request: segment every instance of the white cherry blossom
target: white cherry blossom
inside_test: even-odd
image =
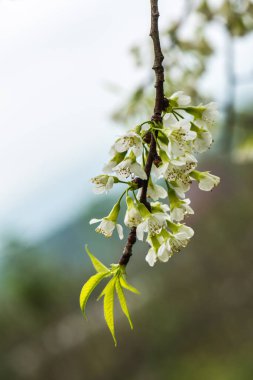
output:
[[[177,91],[171,95],[169,99],[171,99],[175,101],[177,106],[187,106],[191,101],[191,97],[183,93],[185,92],[181,91]]]
[[[194,141],[194,148],[198,153],[202,153],[209,149],[213,141],[211,133],[206,129],[204,128],[199,128],[197,132],[197,136],[195,140]]]
[[[214,101],[205,105],[200,105],[197,107],[192,107],[190,106],[185,108],[185,111],[192,115],[193,116],[195,120],[194,122],[198,125],[203,127],[204,126],[212,127],[214,123],[218,116],[217,105]]]
[[[179,200],[179,198],[177,202],[172,202],[171,205],[171,209],[170,207],[171,213],[170,211],[171,220],[179,222],[183,220],[185,216],[185,215],[194,214],[194,213],[193,209],[189,206],[190,202],[190,199]]]
[[[160,233],[166,222],[166,219],[168,219],[168,214],[161,212],[148,213],[143,217],[143,221],[137,226],[136,233],[138,240],[139,240],[143,241],[144,233],[147,233],[151,236],[153,236]]]
[[[116,227],[119,237],[122,240],[124,237],[123,233],[123,229],[121,225],[116,223],[115,221],[110,220],[105,217],[105,218],[100,219],[96,219],[94,218],[90,220],[90,224],[92,224],[100,222],[99,226],[96,228],[96,232],[103,234],[106,237],[111,237],[113,232],[115,228]]]
[[[147,191],[147,196],[148,198],[152,198],[155,201],[159,199],[163,199],[167,197],[167,192],[162,186],[155,184],[150,178]],[[142,189],[140,188],[137,195],[137,196],[139,200],[140,196]]]
[[[133,132],[130,132],[125,135],[117,139],[113,146],[113,150],[114,149],[118,152],[123,152],[127,151],[131,149],[137,158],[142,152],[142,142],[141,137],[137,134]]]
[[[189,239],[194,235],[194,231],[191,227],[187,226],[184,224],[174,224],[174,227],[173,236],[179,240],[182,240]]]
[[[151,202],[150,204],[152,213],[163,213],[165,214],[169,212],[170,211],[170,207],[166,204],[159,202]]]
[[[176,162],[175,160],[167,164],[163,173],[164,178],[170,183],[172,183],[172,187],[176,188],[184,193],[188,191],[190,187],[191,181],[190,173],[196,167],[197,163],[196,159],[192,156],[187,156],[186,155],[185,160]]]
[[[148,252],[145,258],[145,259],[151,267],[153,267],[157,260],[157,255],[154,249],[154,248],[151,247]]]
[[[171,235],[170,233],[169,242],[171,250],[171,255],[180,251],[181,249],[186,247],[190,239],[194,234],[194,233],[193,229],[185,225],[181,224],[174,226],[174,231]]]
[[[211,190],[220,183],[220,179],[218,176],[211,174],[207,171],[205,172],[193,171],[193,173],[191,173],[191,175],[194,179],[198,181],[198,185],[200,190],[206,191],[210,191]]]
[[[127,179],[131,176],[132,177],[136,176],[142,179],[147,179],[147,176],[142,166],[135,160],[129,157],[119,163],[119,164],[112,168],[112,171],[116,174],[119,179],[123,181]]]
[[[122,240],[124,236],[123,233],[123,229],[121,225],[117,223],[117,221],[120,209],[120,201],[118,201],[113,207],[111,211],[108,216],[105,217],[100,219],[96,219],[94,218],[90,220],[90,224],[98,223],[100,222],[99,226],[96,228],[96,232],[103,234],[106,237],[111,237],[114,230],[116,228],[120,239]]]
[[[151,247],[147,254],[146,259],[150,266],[154,266],[157,261],[158,260],[162,262],[167,262],[173,254],[179,252],[182,248],[186,247],[190,239],[194,234],[193,229],[187,226],[180,224],[168,223],[173,230],[173,232],[170,232],[164,228],[161,231],[157,236],[153,237],[149,235],[147,240]]]
[[[171,256],[172,256],[170,242],[168,238],[166,242],[165,240],[160,246],[158,250],[157,256],[159,260],[163,262],[167,262]]]
[[[214,102],[210,102],[210,103],[204,106],[204,108],[202,116],[203,121],[207,123],[208,125],[212,126],[216,120],[218,116],[217,104]]]
[[[185,154],[186,151],[191,151],[191,141],[193,141],[197,136],[196,132],[192,131],[191,129],[191,125],[189,121],[183,119],[165,129],[165,133],[167,134],[169,141],[168,149],[169,155],[172,159],[172,157],[177,157]]]
[[[93,188],[94,193],[99,194],[106,192],[107,192],[112,188],[114,183],[114,179],[112,176],[106,175],[100,175],[91,179],[91,182],[95,185],[94,190]]]
[[[139,209],[138,211],[138,207],[134,202],[131,197],[127,196],[126,203],[127,201],[127,209],[124,220],[125,225],[130,228],[135,227],[136,227],[142,222],[142,218]]]
[[[148,252],[146,256],[146,260],[150,266],[154,266],[154,265],[157,261],[158,260],[162,262],[166,262],[169,260],[170,254],[170,247],[168,238],[166,241],[162,236],[159,236],[163,234],[169,235],[169,234],[166,230],[162,230],[161,234],[160,235],[152,236],[148,235],[147,241],[150,245],[151,247]]]
[[[120,162],[124,160],[126,153],[119,153],[114,151],[116,150],[113,150],[113,156],[111,160],[108,163],[104,165],[103,170],[104,173],[109,174],[111,173],[113,168],[119,164]]]
[[[110,151],[111,159],[104,167],[105,174],[94,177],[90,181],[95,185],[94,192],[99,193],[108,192],[117,182],[123,182],[128,186],[111,211],[106,217],[99,219],[91,219],[90,224],[99,223],[96,231],[107,237],[112,236],[114,230],[118,230],[119,238],[123,239],[123,227],[117,223],[121,200],[125,194],[127,207],[124,217],[124,224],[129,228],[136,227],[136,236],[138,240],[146,240],[150,246],[145,259],[151,267],[157,262],[167,262],[174,253],[178,252],[187,245],[194,234],[193,229],[181,223],[186,215],[195,213],[190,206],[190,198],[185,198],[185,194],[190,188],[192,180],[197,180],[200,190],[209,191],[220,182],[220,178],[207,172],[201,172],[196,170],[198,162],[194,153],[201,153],[209,149],[213,141],[210,129],[217,115],[216,103],[211,103],[195,107],[190,105],[191,98],[179,90],[169,97],[169,104],[163,115],[162,123],[147,121],[138,125],[122,136],[117,138]],[[154,135],[156,143],[156,159],[151,166],[151,172],[145,167],[150,148],[148,139],[141,139],[149,131]],[[141,203],[141,194],[145,194],[147,185],[146,199]],[[159,200],[168,198],[164,203]],[[137,177],[140,181],[132,181]]]

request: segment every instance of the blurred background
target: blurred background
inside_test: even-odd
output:
[[[116,333],[119,345],[116,350],[102,316],[102,305],[92,297],[87,308],[88,321],[84,320],[79,308],[78,298],[81,287],[93,270],[84,252],[84,244],[88,244],[92,252],[106,264],[117,261],[125,244],[114,238],[108,241],[94,232],[94,228],[88,224],[90,217],[103,217],[112,206],[115,192],[99,196],[93,195],[89,178],[100,173],[115,137],[138,122],[149,119],[152,112],[154,91],[153,58],[149,32],[150,12],[148,0],[106,1],[68,0],[1,0],[0,5],[0,128],[1,132],[0,151],[1,194],[0,203],[0,380],[107,379],[160,379],[251,380],[253,376],[253,309],[252,296],[253,274],[252,238],[253,234],[252,170],[253,152],[253,55],[253,2],[245,0],[176,1],[160,0],[160,25],[166,72],[166,90],[168,95],[179,89],[191,95],[196,104],[213,100],[218,102],[221,116],[214,131],[215,142],[211,151],[200,163],[201,169],[210,170],[221,177],[221,185],[211,193],[202,193],[194,185],[190,195],[196,215],[187,220],[196,233],[189,247],[166,264],[158,264],[152,269],[144,262],[145,246],[137,244],[128,267],[129,281],[141,291],[141,296],[129,295],[129,305],[134,324],[134,332],[130,331],[126,321],[116,309]]]

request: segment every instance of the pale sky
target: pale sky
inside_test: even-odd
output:
[[[87,194],[91,194],[90,177],[97,174],[108,156],[108,151],[115,136],[121,132],[123,126],[116,126],[110,122],[109,115],[119,102],[119,95],[111,94],[105,86],[106,83],[115,83],[130,91],[143,76],[143,71],[136,69],[129,54],[130,47],[137,43],[146,43],[149,32],[149,1],[145,0],[116,1],[112,0],[1,0],[0,5],[0,130],[1,134],[0,145],[0,235],[14,231],[20,235],[29,238],[37,238],[55,228],[72,214],[76,214],[81,207],[85,207]],[[172,11],[167,0],[160,0],[160,8],[165,22]],[[173,2],[173,12],[179,12],[180,1]],[[217,61],[216,65],[220,66],[222,62]]]
[[[83,0],[2,0],[0,4],[0,129],[1,133],[0,148],[0,175],[1,179],[0,200],[0,232],[16,231],[25,236],[39,235],[59,221],[64,222],[61,218],[68,218],[70,213],[76,213],[80,206],[85,206],[85,196],[90,193],[91,187],[88,182],[90,176],[97,174],[106,157],[114,136],[122,130],[112,125],[108,117],[118,102],[118,97],[110,93],[105,87],[105,83],[112,82],[130,90],[141,77],[140,71],[136,72],[129,55],[129,49],[133,44],[147,37],[149,29],[149,3],[144,0],[115,1]]]

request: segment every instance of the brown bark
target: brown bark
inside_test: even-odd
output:
[[[157,123],[162,123],[162,113],[165,107],[166,100],[164,98],[164,89],[163,85],[164,81],[164,69],[162,64],[164,57],[161,50],[158,23],[159,14],[158,5],[158,0],[150,0],[151,8],[151,25],[150,36],[153,40],[154,52],[154,62],[153,69],[155,73],[155,102],[154,113],[151,120]],[[143,181],[143,184],[140,198],[140,202],[144,204],[149,210],[150,208],[149,202],[147,200],[147,194],[148,184],[153,163],[154,159],[157,155],[156,150],[156,142],[155,137],[152,133],[151,138],[150,147],[147,159],[145,166],[145,171],[147,175],[147,179]],[[120,265],[126,266],[132,254],[132,248],[136,241],[136,227],[132,227],[130,232],[128,238],[126,245],[123,251],[123,254],[119,262]]]

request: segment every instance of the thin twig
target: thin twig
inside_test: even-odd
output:
[[[161,49],[158,25],[159,12],[158,9],[158,0],[150,0],[151,6],[151,26],[150,35],[153,41],[154,51],[154,62],[153,69],[155,72],[155,79],[156,77],[155,86],[156,91],[155,98],[155,102],[154,113],[151,120],[157,123],[162,123],[162,113],[165,107],[164,90],[163,84],[164,82],[164,69],[162,64],[164,57],[162,53]],[[140,198],[140,202],[144,204],[150,210],[150,205],[147,199],[147,194],[148,184],[152,167],[153,162],[156,155],[156,142],[155,137],[152,133],[151,138],[150,147],[147,159],[145,166],[145,170],[147,177],[147,179],[143,181],[143,184]],[[132,227],[130,231],[126,245],[123,251],[123,254],[119,262],[120,265],[126,266],[132,254],[132,248],[136,241],[136,227]]]

